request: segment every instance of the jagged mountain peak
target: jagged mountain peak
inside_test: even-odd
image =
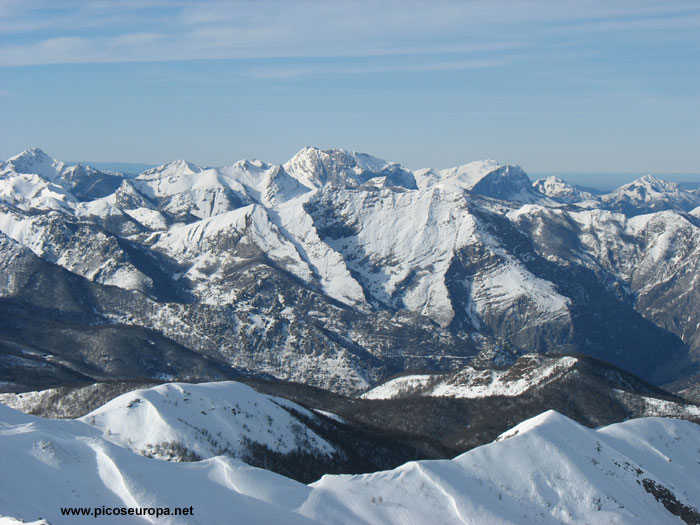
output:
[[[283,166],[285,171],[304,185],[312,189],[319,188],[329,183],[342,186],[356,186],[363,183],[372,178],[386,174],[395,175],[399,172],[410,176],[403,178],[408,180],[397,180],[398,184],[406,183],[415,187],[415,179],[396,163],[391,163],[364,153],[360,153],[343,149],[336,149],[322,150],[318,148],[307,146],[302,149]]]
[[[27,174],[35,174],[52,181],[66,169],[66,164],[51,157],[38,147],[32,147],[15,156],[12,157],[6,162],[8,168],[16,173]]]
[[[647,174],[627,184],[618,187],[613,193],[620,193],[629,191],[633,191],[638,188],[647,188],[660,193],[665,192],[675,192],[679,190],[679,186],[677,183],[663,180],[651,174]]]
[[[70,166],[62,161],[53,158],[38,148],[30,148],[0,165],[0,173],[14,180],[15,196],[22,195],[29,198],[24,204],[36,209],[56,209],[56,192],[66,195],[58,199],[67,202],[74,200],[81,201],[89,201],[111,195],[120,185],[122,178],[121,174],[103,172],[88,165],[79,163]]]
[[[45,178],[52,179],[59,177],[69,179],[73,178],[79,174],[83,175],[88,174],[104,174],[104,172],[84,163],[79,162],[73,165],[69,165],[62,161],[52,157],[39,148],[32,147],[8,159],[6,163],[9,168],[16,173],[21,174],[37,174]],[[116,174],[110,174],[116,176]]]
[[[504,200],[523,202],[529,203],[541,201],[545,197],[533,188],[532,183],[525,171],[519,165],[503,165],[491,171],[481,178],[471,189],[472,192],[489,197]]]
[[[561,202],[570,203],[579,202],[594,198],[593,194],[570,184],[560,177],[552,175],[548,177],[536,180],[533,184],[533,188],[546,196]]]
[[[31,147],[7,160],[12,161],[27,160],[44,161],[53,161],[54,159],[48,155],[41,149],[37,147]]]
[[[335,148],[323,149],[313,146],[305,146],[289,160],[308,158],[318,158],[323,159],[328,158],[361,160],[365,162],[365,167],[375,169],[380,169],[389,163],[384,160],[368,154],[342,148]]]
[[[677,183],[663,180],[651,175],[646,175],[622,186],[607,194],[600,197],[607,207],[616,211],[620,211],[628,216],[671,209],[676,210],[689,211],[696,207],[700,204],[699,196],[690,192],[682,190]]]
[[[143,172],[136,178],[141,179],[150,179],[194,174],[204,171],[201,167],[182,159],[178,159],[161,165]]]
[[[552,175],[547,177],[538,179],[533,182],[533,187],[545,195],[549,191],[555,190],[559,190],[559,188],[573,188],[573,186],[568,183],[563,179],[554,175]]]

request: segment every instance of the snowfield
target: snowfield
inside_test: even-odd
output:
[[[490,444],[469,451],[452,460],[414,461],[393,470],[360,475],[327,475],[308,486],[229,457],[215,456],[196,462],[180,463],[135,454],[145,441],[155,443],[180,438],[207,455],[195,426],[233,442],[243,433],[246,420],[256,439],[275,439],[290,434],[289,413],[282,408],[286,401],[257,393],[240,384],[227,382],[195,385],[171,384],[125,394],[79,420],[52,420],[30,416],[0,404],[0,517],[0,523],[45,519],[52,523],[143,523],[142,518],[123,516],[112,519],[61,517],[60,507],[193,507],[194,517],[172,517],[163,523],[381,523],[680,523],[679,514],[689,524],[700,518],[700,426],[686,421],[658,418],[635,419],[592,431],[551,410],[515,426]]]

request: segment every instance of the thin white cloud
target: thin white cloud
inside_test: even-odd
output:
[[[128,31],[129,26],[139,22],[139,12],[125,0],[107,2],[106,6],[100,8],[99,2],[85,2],[65,0],[58,2],[50,0],[1,0],[0,5],[0,27],[5,37],[21,34],[26,36],[33,33],[39,36],[48,32],[55,33],[64,33],[83,32],[87,30],[98,28],[112,28],[119,31]],[[140,2],[143,8],[149,8],[149,2]]]
[[[516,59],[512,57],[501,57],[503,58],[444,61],[423,61],[415,63],[398,63],[366,64],[353,66],[343,65],[316,65],[300,67],[253,67],[244,74],[252,78],[265,79],[280,79],[314,75],[342,75],[425,72],[456,71],[501,67],[509,65]]]
[[[134,33],[117,36],[111,41],[117,46],[138,46],[151,45],[158,42],[161,42],[166,39],[166,36],[162,34],[150,32],[142,32],[138,33]]]
[[[57,4],[48,0],[2,1],[0,7],[0,67],[65,63],[187,60],[291,57],[342,57],[437,53],[465,53],[457,62],[499,60],[498,51],[517,46],[532,46],[546,37],[567,40],[562,25],[576,34],[624,30],[641,33],[650,28],[689,30],[698,27],[700,14],[696,3],[681,1],[659,3],[651,0],[621,1],[610,6],[600,1],[546,1],[535,3],[517,0],[494,2],[479,0],[469,2],[441,0],[426,1],[312,0],[251,0],[192,1],[126,0],[81,2],[72,0]],[[446,68],[455,59],[445,57]]]
[[[154,53],[165,37],[154,33],[133,33],[120,35],[115,37],[89,38],[74,36],[68,36],[45,39],[31,45],[9,46],[0,48],[0,66],[16,66],[69,63],[138,61],[159,59]],[[167,50],[161,50],[160,60],[167,60]],[[150,51],[147,55],[142,53],[144,45],[148,46]]]
[[[565,31],[575,30],[579,32],[607,32],[630,31],[642,31],[686,29],[696,29],[700,28],[700,10],[694,13],[688,13],[681,16],[666,16],[655,18],[646,17],[642,18],[631,18],[621,19],[588,21],[575,24],[566,27]]]

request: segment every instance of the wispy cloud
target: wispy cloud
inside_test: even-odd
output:
[[[687,12],[682,15],[672,16],[650,17],[633,17],[614,19],[584,21],[579,23],[569,25],[564,29],[568,31],[573,29],[579,32],[608,32],[631,31],[646,31],[661,30],[666,31],[680,29],[700,29],[700,7],[695,11]]]
[[[51,64],[97,62],[114,62],[156,60],[168,60],[166,36],[152,33],[132,33],[109,37],[93,38],[78,36],[63,36],[45,39],[29,45],[3,46],[0,50],[0,66],[17,66]],[[148,54],[143,52],[144,46],[149,48]]]
[[[280,79],[316,75],[342,75],[396,73],[458,71],[477,69],[485,69],[505,66],[510,64],[516,59],[512,57],[499,57],[501,58],[487,59],[441,61],[424,60],[410,63],[397,63],[393,61],[386,61],[382,63],[355,65],[329,64],[321,65],[289,66],[285,67],[275,66],[259,66],[251,68],[243,74],[248,77],[262,79]]]
[[[528,2],[519,0],[458,2],[445,0],[421,1],[400,1],[338,0],[330,2],[315,0],[264,0],[260,1],[238,0],[189,1],[125,0],[84,2],[69,0],[58,3],[46,0],[3,0],[0,4],[0,66],[11,66],[92,62],[158,61],[285,57],[334,57],[373,56],[429,53],[465,53],[460,62],[443,61],[447,68],[465,68],[472,61],[498,61],[497,52],[515,45],[530,46],[549,37],[566,38],[555,28],[563,25],[578,34],[621,30],[642,32],[650,28],[693,30],[700,24],[700,9],[695,2],[679,1],[660,3],[650,0],[622,0],[611,7],[602,1]]]

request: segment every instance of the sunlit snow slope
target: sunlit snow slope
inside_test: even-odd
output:
[[[312,420],[317,417],[311,412],[286,400],[257,393],[252,388],[237,382],[220,382],[216,383],[192,384],[168,383],[148,389],[136,390],[113,399],[100,408],[81,418],[82,421],[102,430],[105,439],[142,454],[165,459],[182,459],[183,454],[203,458],[223,454],[241,458],[245,457],[251,444],[261,445],[272,451],[284,454],[301,451],[331,455],[335,448],[317,435],[286,409],[291,409]]]
[[[194,517],[171,519],[170,523],[230,523],[234,520],[249,523],[526,523],[680,523],[678,516],[690,523],[697,521],[700,489],[700,427],[690,422],[656,418],[632,420],[597,430],[588,429],[552,411],[521,423],[494,441],[451,460],[411,462],[392,471],[352,476],[327,476],[308,486],[233,459],[218,456],[194,463],[177,463],[143,457],[107,439],[103,432],[84,421],[48,420],[23,414],[0,404],[0,515],[31,521],[43,517],[55,524],[82,522],[74,517],[61,517],[59,509],[64,506],[169,507],[193,506]],[[119,517],[119,523],[142,523],[137,518]],[[88,517],[83,522],[109,522]]]

